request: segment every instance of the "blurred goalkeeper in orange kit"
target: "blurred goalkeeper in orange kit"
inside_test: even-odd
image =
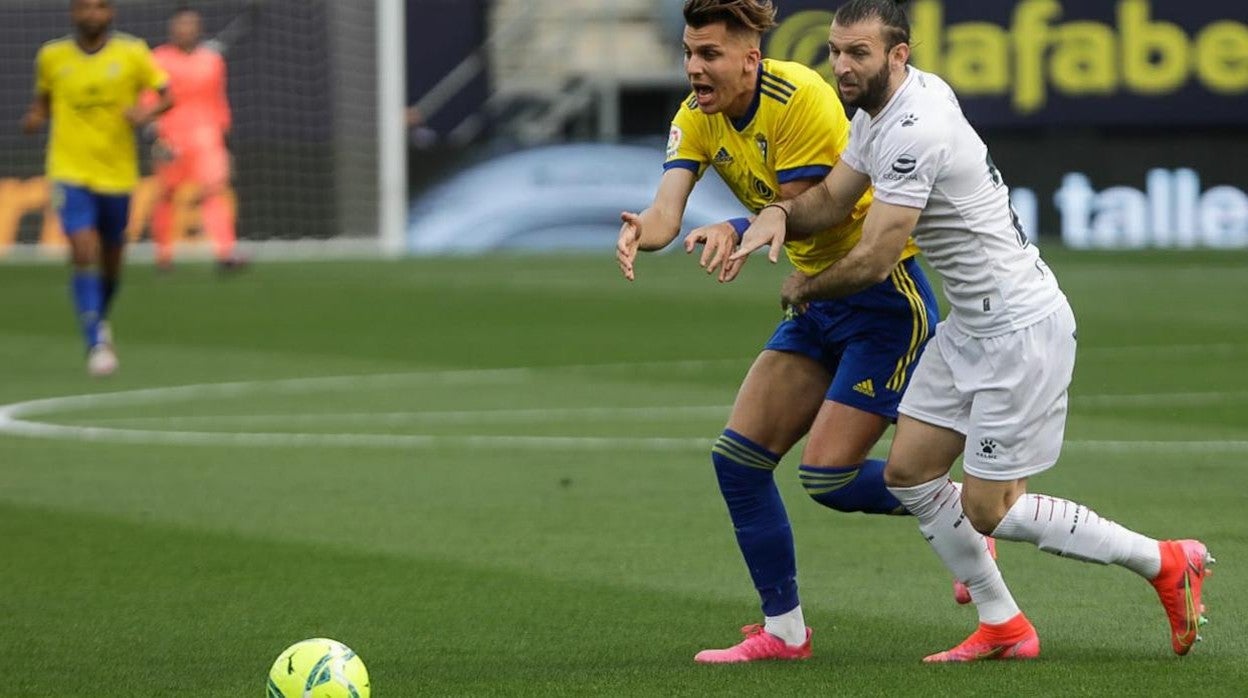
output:
[[[231,29],[238,30],[234,22],[216,41],[202,42],[202,16],[194,9],[183,7],[174,11],[169,21],[169,41],[153,50],[156,61],[169,76],[169,88],[176,105],[156,122],[157,139],[153,147],[153,164],[160,186],[160,196],[152,219],[152,233],[156,245],[158,265],[166,269],[172,266],[174,229],[185,230],[186,222],[173,219],[192,207],[174,205],[180,196],[189,196],[198,205],[202,230],[212,241],[215,258],[220,269],[228,272],[246,264],[236,251],[235,206],[229,186],[231,168],[227,140],[231,125],[231,113],[226,93],[225,36]]]

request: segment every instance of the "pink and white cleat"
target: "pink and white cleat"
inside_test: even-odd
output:
[[[811,643],[812,629],[806,628],[805,642],[799,646],[790,646],[780,638],[765,631],[761,625],[753,624],[740,629],[746,639],[736,645],[725,649],[709,649],[701,651],[695,655],[694,660],[699,663],[739,663],[766,660],[803,660],[811,657]]]
[[[956,603],[960,605],[965,605],[971,602],[972,598],[969,589],[963,581],[955,579],[953,582],[953,596]],[[994,561],[997,558],[995,539],[986,535],[985,539],[988,551]]]
[[[1035,629],[1021,612],[1004,623],[995,625],[981,622],[976,631],[960,644],[949,650],[937,653],[924,658],[924,663],[941,663],[968,662],[985,660],[1032,659],[1040,655],[1040,642]]]
[[[1207,568],[1215,562],[1204,544],[1195,540],[1171,540],[1159,542],[1162,563],[1159,574],[1151,583],[1157,592],[1165,610],[1170,624],[1172,649],[1178,655],[1186,655],[1197,641],[1202,639],[1198,632],[1207,621],[1204,615],[1205,607],[1202,601],[1203,580],[1213,572]]]

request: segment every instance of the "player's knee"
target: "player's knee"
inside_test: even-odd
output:
[[[976,531],[984,535],[991,535],[1005,516],[1009,509],[1004,502],[995,498],[968,497],[964,489],[962,501],[963,510],[967,519]]]
[[[1025,481],[988,481],[968,476],[963,484],[961,503],[966,517],[975,530],[985,535],[991,535],[1008,513],[1015,503],[1025,492]]]
[[[85,231],[75,235],[71,242],[70,257],[71,263],[75,268],[80,270],[92,268],[100,261],[100,245],[94,235]]]
[[[904,507],[886,488],[883,478],[883,464],[879,461],[867,461],[857,465],[837,468],[805,465],[800,466],[800,477],[806,493],[817,503],[839,512],[857,512],[883,514],[906,514]]]
[[[834,489],[829,491],[825,491],[803,477],[802,483],[807,494],[813,501],[834,510],[842,512],[851,512],[858,511],[853,493],[846,488]]]
[[[756,491],[760,485],[771,482],[773,472],[779,461],[779,455],[769,451],[753,441],[730,429],[726,429],[713,446],[710,455],[721,490],[727,496],[737,493]]]
[[[892,488],[901,488],[914,487],[930,480],[931,478],[924,478],[923,474],[907,468],[890,458],[886,464],[883,473],[883,480],[886,486]]]

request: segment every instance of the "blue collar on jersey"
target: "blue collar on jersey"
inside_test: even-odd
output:
[[[754,95],[747,112],[743,116],[738,119],[732,119],[731,122],[735,130],[739,132],[745,129],[752,120],[756,113],[761,100],[761,84],[763,72],[763,62],[760,60]]]

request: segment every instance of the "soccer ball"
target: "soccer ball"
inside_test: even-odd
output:
[[[368,673],[360,657],[345,645],[332,639],[316,638],[298,642],[282,652],[272,666],[267,683],[267,698],[370,698],[370,687]]]

